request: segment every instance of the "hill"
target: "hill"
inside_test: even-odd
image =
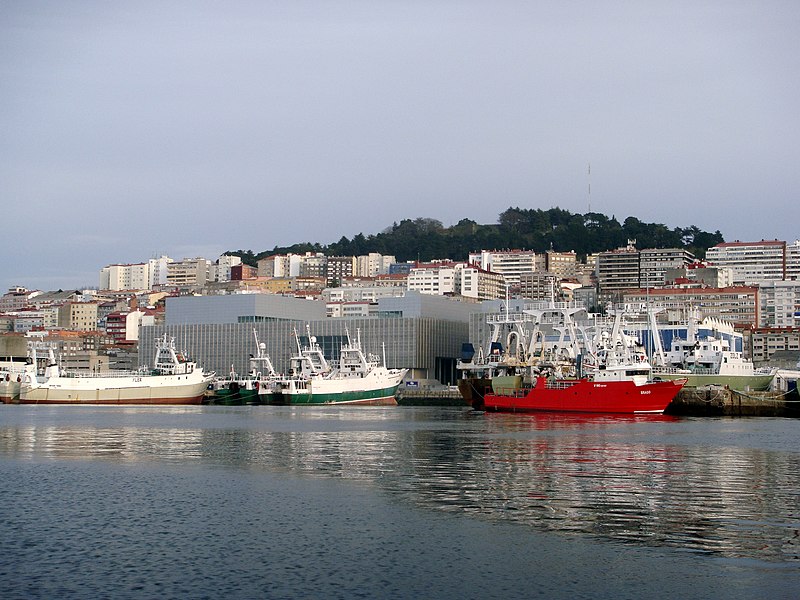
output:
[[[351,239],[343,237],[337,242],[328,245],[306,242],[255,253],[250,250],[231,251],[226,254],[240,256],[245,263],[255,266],[259,259],[274,254],[321,252],[328,256],[355,256],[375,252],[396,257],[398,261],[416,260],[425,261],[438,258],[447,258],[458,261],[466,260],[469,253],[487,249],[527,249],[542,253],[548,250],[563,251],[575,251],[581,259],[590,254],[626,246],[628,239],[635,239],[637,248],[685,248],[701,259],[709,248],[725,240],[720,232],[708,233],[694,226],[669,228],[665,224],[645,223],[632,216],[626,218],[623,223],[599,213],[576,214],[557,208],[547,210],[509,208],[499,215],[497,224],[482,225],[466,218],[451,227],[444,227],[440,221],[428,218],[405,219],[377,234],[366,236],[360,232]]]

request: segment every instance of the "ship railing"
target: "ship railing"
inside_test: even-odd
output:
[[[486,320],[487,324],[498,323],[522,323],[527,321],[531,321],[531,317],[521,312],[512,312],[510,313],[495,313],[487,315]]]
[[[695,374],[702,375],[713,375],[717,373],[715,370],[703,367],[695,367],[689,366],[685,368],[671,367],[660,367],[654,368],[656,375],[660,373],[664,374],[683,375]]]
[[[563,390],[568,389],[576,384],[580,382],[580,380],[568,380],[548,379],[546,382],[545,389],[558,390]]]
[[[95,371],[70,370],[66,371],[62,371],[60,375],[62,377],[75,378],[124,378],[129,377],[144,376],[148,374],[148,371],[136,370]]]

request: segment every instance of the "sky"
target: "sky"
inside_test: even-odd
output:
[[[44,290],[97,287],[100,269],[109,264],[142,262],[164,254],[176,259],[200,256],[214,260],[227,250],[262,251],[306,241],[328,244],[359,233],[376,234],[402,219],[431,218],[450,226],[465,218],[489,225],[508,207],[594,213],[722,233],[726,240],[798,239],[800,177],[800,1],[571,1],[501,0],[69,1],[0,0],[0,194],[2,201],[0,293],[15,285]]]

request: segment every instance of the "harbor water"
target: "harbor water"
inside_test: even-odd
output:
[[[459,407],[143,407],[3,405],[0,409],[0,588],[1,598],[570,598],[798,598],[800,580],[800,420],[773,418],[760,419],[487,414]]]

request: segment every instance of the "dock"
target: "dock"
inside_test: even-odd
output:
[[[778,417],[800,417],[800,400],[795,390],[791,393],[774,392],[738,391],[718,386],[709,386],[701,388],[684,387],[666,409],[666,414],[681,416],[755,416]]]

